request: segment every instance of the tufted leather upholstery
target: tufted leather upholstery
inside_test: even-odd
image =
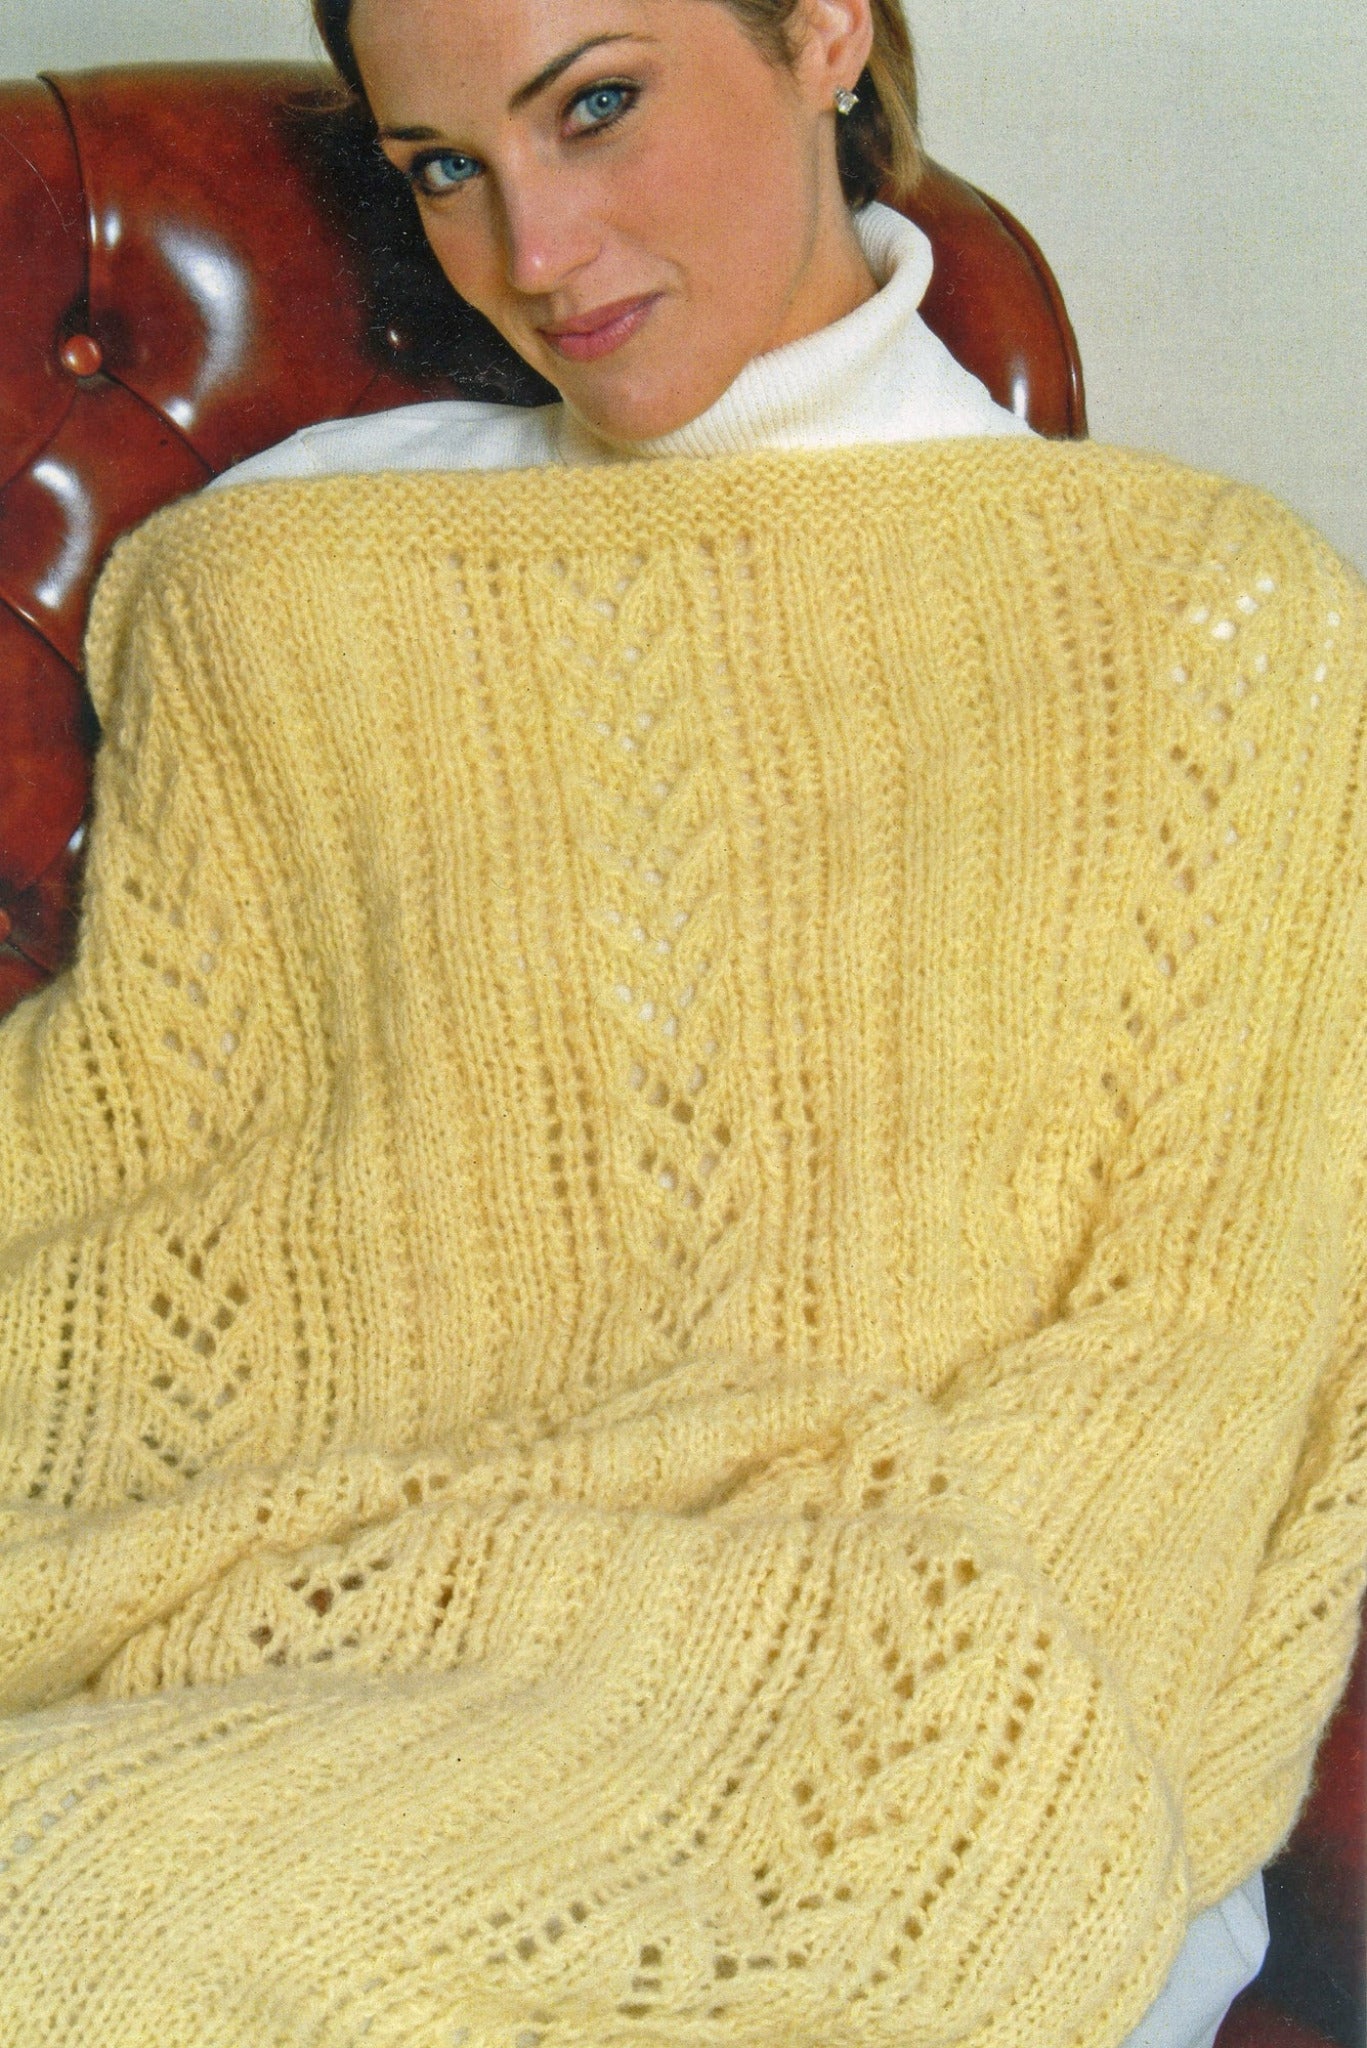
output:
[[[159,506],[309,422],[437,396],[475,396],[534,402],[547,394],[443,284],[404,195],[376,163],[361,123],[332,104],[326,73],[311,66],[137,66],[0,86],[0,985],[0,1016],[59,968],[72,945],[80,845],[96,729],[80,685],[81,638],[91,585],[112,541]],[[999,398],[1053,436],[1086,433],[1082,383],[1075,342],[1056,283],[1033,241],[1002,208],[936,165],[905,208],[936,244],[936,274],[924,311],[950,348]],[[1297,1930],[1223,2028],[1220,2048],[1319,2048],[1361,2029],[1363,1660],[1321,1755],[1318,1789],[1277,1879],[1285,1924]],[[1319,2003],[1296,2002],[1293,1949],[1318,1956]]]

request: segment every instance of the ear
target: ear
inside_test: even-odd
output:
[[[874,32],[870,0],[804,0],[799,10],[796,74],[813,105],[821,111],[832,109],[836,91],[842,88],[853,91],[873,48]]]

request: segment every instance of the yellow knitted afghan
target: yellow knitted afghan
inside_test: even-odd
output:
[[[1153,2000],[1195,1912],[1246,1877],[1288,1833],[1347,1665],[1366,1552],[1367,594],[1312,533],[1262,496],[1145,457],[1037,442],[950,444],[504,475],[352,478],[221,493],[165,512],[120,547],[98,593],[89,652],[105,732],[79,960],[0,1034],[0,2040],[113,2048],[1113,2048]]]

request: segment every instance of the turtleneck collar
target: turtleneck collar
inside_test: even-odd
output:
[[[568,403],[555,407],[552,434],[560,460],[574,465],[646,457],[727,455],[759,448],[787,449],[937,438],[950,435],[1030,432],[1023,422],[994,402],[981,382],[960,366],[921,318],[919,309],[934,270],[931,243],[917,226],[890,208],[874,202],[854,216],[855,229],[879,290],[853,312],[822,330],[751,361],[708,411],[668,435],[642,442],[613,442],[596,432]]]

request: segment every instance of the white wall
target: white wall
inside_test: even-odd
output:
[[[1149,447],[1265,485],[1312,519],[1367,570],[1367,180],[1362,167],[1361,123],[1367,102],[1367,9],[1360,0],[942,0],[909,0],[922,66],[925,135],[932,152],[1015,210],[1041,243],[1059,277],[1079,335],[1095,436]],[[0,76],[152,57],[307,55],[314,51],[304,0],[29,0],[0,22]]]
[[[1266,486],[1313,520],[1367,571],[1367,176],[1363,169],[1362,124],[1367,102],[1367,6],[1356,0],[908,0],[921,61],[926,139],[931,152],[993,193],[1024,220],[1055,267],[1078,334],[1095,436],[1152,448]]]
[[[7,0],[0,18],[0,76],[13,77],[45,70],[154,59],[185,60],[225,58],[318,57],[308,18],[307,0]]]

